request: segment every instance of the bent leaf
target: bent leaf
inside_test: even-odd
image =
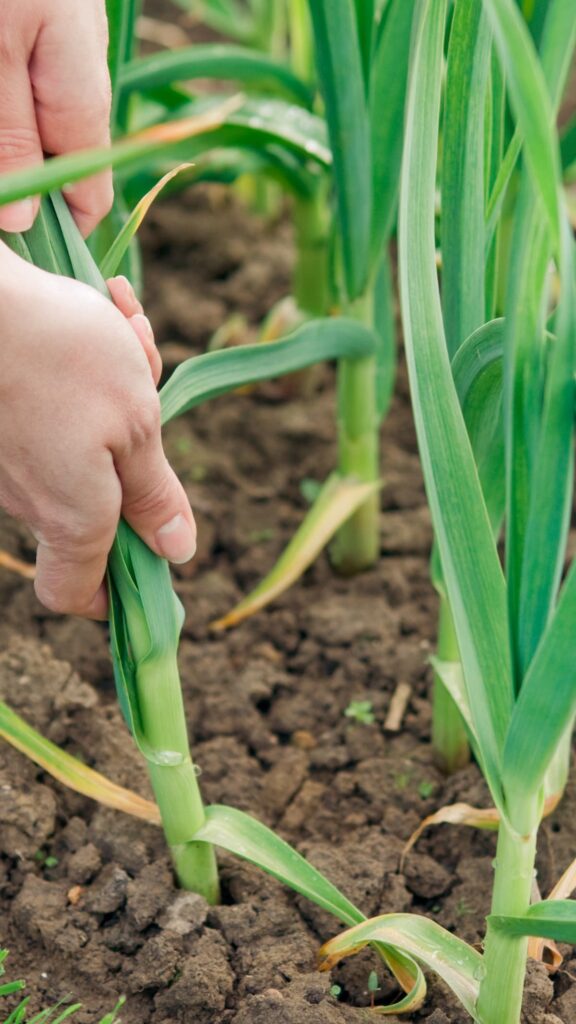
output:
[[[160,392],[162,419],[164,423],[203,402],[245,385],[276,378],[322,361],[343,358],[361,358],[374,353],[376,340],[373,333],[355,321],[342,318],[309,321],[282,341],[264,345],[258,344],[209,353],[187,360],[178,367]]]
[[[206,808],[206,822],[193,837],[195,841],[205,842],[221,847],[257,866],[347,924],[355,924],[366,919],[364,915],[331,883],[299,853],[266,826],[242,811],[221,805],[212,805]]]
[[[173,169],[163,176],[142,198],[135,207],[108,251],[100,263],[100,272],[105,279],[113,275],[120,264],[128,248],[133,237],[141,225],[152,204],[163,189],[171,180],[182,172],[192,167],[190,163],[184,163]]]
[[[410,837],[402,852],[402,860],[404,859],[427,828],[435,825],[446,824],[462,825],[487,830],[497,830],[501,819],[501,815],[497,808],[477,808],[462,802],[446,805],[424,819]],[[554,898],[567,895],[576,887],[576,860],[567,871],[558,884],[558,890],[554,889],[550,898]],[[556,809],[564,793],[557,793],[549,796],[545,800],[542,817],[546,817]],[[573,879],[571,888],[566,889],[565,884]]]
[[[496,808],[481,809],[461,802],[450,805],[446,805],[424,819],[410,837],[402,852],[402,860],[406,857],[426,829],[435,825],[445,824],[464,825],[482,829],[497,830],[500,820],[500,814]]]
[[[65,786],[104,805],[127,813],[153,824],[160,824],[159,810],[154,803],[116,784],[58,747],[35,730],[5,703],[0,701],[0,736]]]
[[[490,925],[507,935],[516,937],[523,936],[536,936],[574,944],[576,940],[576,900],[545,900],[530,906],[526,914],[521,916],[510,916],[490,915],[488,921]]]
[[[194,840],[216,845],[253,864],[333,915],[344,924],[353,924],[365,921],[365,915],[301,855],[269,828],[242,811],[220,805],[206,807],[206,821],[200,830],[193,835]],[[415,995],[411,994],[409,1003],[403,1000],[395,1005],[395,1010],[413,1008],[423,1000],[426,989],[424,979],[418,966],[399,949],[393,948],[390,944],[375,942],[376,948],[402,987],[418,995],[418,1003],[413,1002]]]
[[[132,61],[122,69],[120,84],[121,92],[144,91],[157,87],[200,78],[233,79],[246,84],[259,84],[269,93],[271,85],[306,107],[311,107],[313,98],[310,89],[289,67],[254,49],[231,44],[199,44],[174,50],[159,52]]]
[[[227,614],[210,625],[213,630],[222,630],[234,626],[261,609],[282,593],[304,573],[339,529],[368,498],[379,489],[380,483],[360,483],[354,477],[342,478],[335,474],[329,477],[309,512],[272,570],[248,596],[241,601]]]
[[[482,956],[470,946],[431,920],[417,915],[405,914],[386,914],[366,921],[348,930],[325,944],[320,951],[320,969],[329,970],[344,957],[354,954],[371,941],[391,945],[434,971],[446,982],[468,1011],[473,1017],[479,991],[479,979],[482,975]],[[392,1008],[382,1008],[382,1012],[391,1012]]]

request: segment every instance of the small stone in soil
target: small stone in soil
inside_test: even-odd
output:
[[[105,866],[95,882],[86,894],[85,907],[89,912],[97,914],[111,914],[118,910],[125,902],[128,887],[129,877],[125,871],[117,865],[113,863]]]
[[[183,893],[178,895],[165,909],[157,920],[158,925],[165,930],[182,936],[190,934],[201,929],[205,923],[210,909],[206,900],[198,894],[192,893]]]

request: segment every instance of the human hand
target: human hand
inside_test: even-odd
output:
[[[26,522],[38,539],[36,594],[53,611],[105,618],[108,602],[103,580],[120,513],[155,552],[174,562],[185,562],[194,555],[196,528],[186,494],[163,454],[160,435],[160,408],[156,387],[162,367],[149,324],[125,277],[108,282],[117,307],[87,286],[67,278],[49,274],[25,263],[0,243],[0,307],[2,314],[0,345],[0,506]]]
[[[109,142],[110,86],[107,64],[107,46],[108,36],[105,0],[0,0],[0,175],[41,164],[44,154],[58,155],[93,146],[106,146]],[[82,234],[88,235],[110,209],[113,197],[111,172],[107,171],[68,187],[64,194]],[[7,231],[25,231],[31,227],[38,210],[38,199],[30,198],[0,208],[0,229]]]

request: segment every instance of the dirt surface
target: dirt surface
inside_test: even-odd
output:
[[[329,373],[314,398],[283,402],[267,388],[200,407],[166,432],[168,450],[198,513],[200,544],[196,562],[176,572],[177,589],[187,609],[180,664],[192,739],[206,798],[252,812],[297,846],[368,914],[411,910],[431,916],[473,944],[480,941],[489,904],[494,836],[444,825],[426,833],[400,871],[402,845],[424,815],[455,799],[487,806],[488,794],[473,765],[448,782],[434,768],[429,747],[428,658],[434,638],[436,601],[427,576],[431,531],[419,470],[403,369],[383,435],[382,560],[376,569],[350,581],[336,579],[323,557],[294,588],[270,609],[226,636],[213,636],[208,626],[268,569],[306,510],[300,487],[303,478],[324,479],[334,462],[334,395]],[[213,908],[175,888],[160,832],[68,792],[4,743],[0,747],[0,941],[11,949],[10,976],[26,977],[34,1009],[73,995],[84,1003],[78,1024],[96,1022],[122,992],[129,996],[121,1018],[127,1024],[342,1024],[366,1017],[368,972],[379,969],[379,1001],[391,1000],[396,989],[367,952],[344,963],[330,978],[315,971],[317,946],[339,929],[333,919],[251,868],[222,855],[223,906]],[[288,225],[265,226],[215,190],[194,192],[155,210],[145,235],[149,303],[161,344],[198,351],[227,314],[241,309],[253,323],[288,288],[291,257]],[[0,696],[52,739],[124,785],[148,795],[147,778],[116,707],[104,627],[54,616],[38,606],[29,583],[0,569],[0,596],[4,613],[0,628]],[[553,982],[539,965],[530,970],[526,1024],[567,1024],[575,1019],[576,987],[570,987],[576,963],[568,958]],[[570,790],[559,811],[542,829],[538,877],[544,893],[573,858],[576,794]],[[466,1016],[442,985],[431,977],[428,1002],[412,1020],[464,1024]],[[31,541],[17,523],[0,521],[0,547],[31,559]],[[411,694],[400,734],[383,727],[397,684],[409,683]],[[351,700],[371,700],[376,721],[368,726],[343,715]],[[328,992],[333,983],[342,987],[338,1000]]]

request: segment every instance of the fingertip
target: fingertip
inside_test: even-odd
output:
[[[162,372],[162,360],[159,352],[156,346],[152,327],[148,318],[142,313],[137,313],[128,319],[137,336],[143,348],[147,358],[155,385],[158,386]]]
[[[29,197],[0,207],[0,229],[8,233],[21,233],[30,230],[33,225],[38,209],[39,201]]]
[[[191,521],[181,513],[178,513],[156,531],[155,538],[156,544],[160,554],[174,564],[183,564],[191,560],[195,555],[197,546],[196,537],[196,526],[193,516]]]
[[[123,275],[118,275],[107,280],[107,284],[112,298],[119,311],[128,318],[133,317],[134,315],[143,313],[143,308],[128,278]]]

